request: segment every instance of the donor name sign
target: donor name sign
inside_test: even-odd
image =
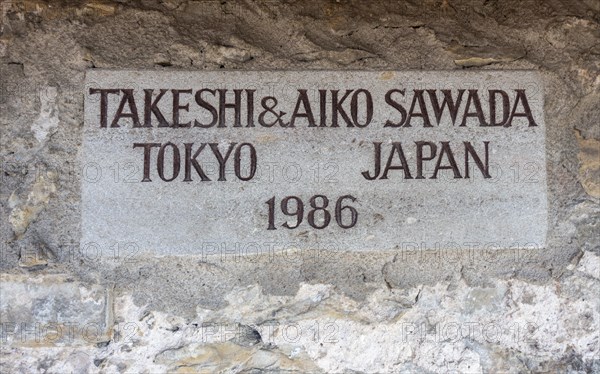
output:
[[[394,250],[545,247],[547,226],[547,199],[543,89],[538,73],[529,71],[185,71],[128,71],[88,70],[86,77],[82,161],[82,244],[97,251],[113,253],[121,249],[158,255],[186,255],[270,253],[282,250]]]

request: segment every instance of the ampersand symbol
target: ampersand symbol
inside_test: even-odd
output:
[[[261,101],[261,105],[265,110],[260,114],[258,119],[260,124],[265,127],[271,127],[278,123],[281,127],[285,127],[289,124],[282,121],[282,117],[287,113],[280,110],[278,114],[274,110],[278,103],[277,99],[272,96],[266,96]],[[265,122],[265,116],[270,113],[276,118],[271,122]]]

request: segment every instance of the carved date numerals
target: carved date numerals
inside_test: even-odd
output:
[[[316,229],[325,229],[330,223],[332,218],[329,209],[329,199],[323,195],[314,195],[309,200],[309,204],[310,208],[306,216],[309,225]],[[334,218],[338,226],[344,229],[352,228],[356,225],[358,218],[358,211],[348,203],[355,202],[356,198],[350,195],[345,195],[338,198],[335,205],[334,214]],[[285,196],[280,203],[280,210],[286,216],[295,217],[295,222],[286,221],[280,226],[290,229],[294,229],[300,226],[305,217],[305,208],[304,203],[298,196]],[[268,206],[268,230],[276,230],[275,217],[276,196],[265,202]]]

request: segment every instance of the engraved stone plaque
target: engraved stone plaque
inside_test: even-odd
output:
[[[545,246],[547,226],[547,205],[543,89],[536,71],[413,71],[409,72],[343,71],[201,71],[189,72],[89,70],[86,75],[84,135],[81,156],[82,186],[82,245],[102,251],[124,251],[162,255],[194,255],[267,252],[282,249],[371,250]]]

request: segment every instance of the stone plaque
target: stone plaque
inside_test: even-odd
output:
[[[82,154],[82,246],[104,253],[207,254],[270,252],[284,249],[365,250],[543,247],[546,241],[547,207],[543,90],[537,73],[528,71],[439,71],[435,72],[293,71],[251,71],[185,72],[89,70],[86,77],[84,134]]]

